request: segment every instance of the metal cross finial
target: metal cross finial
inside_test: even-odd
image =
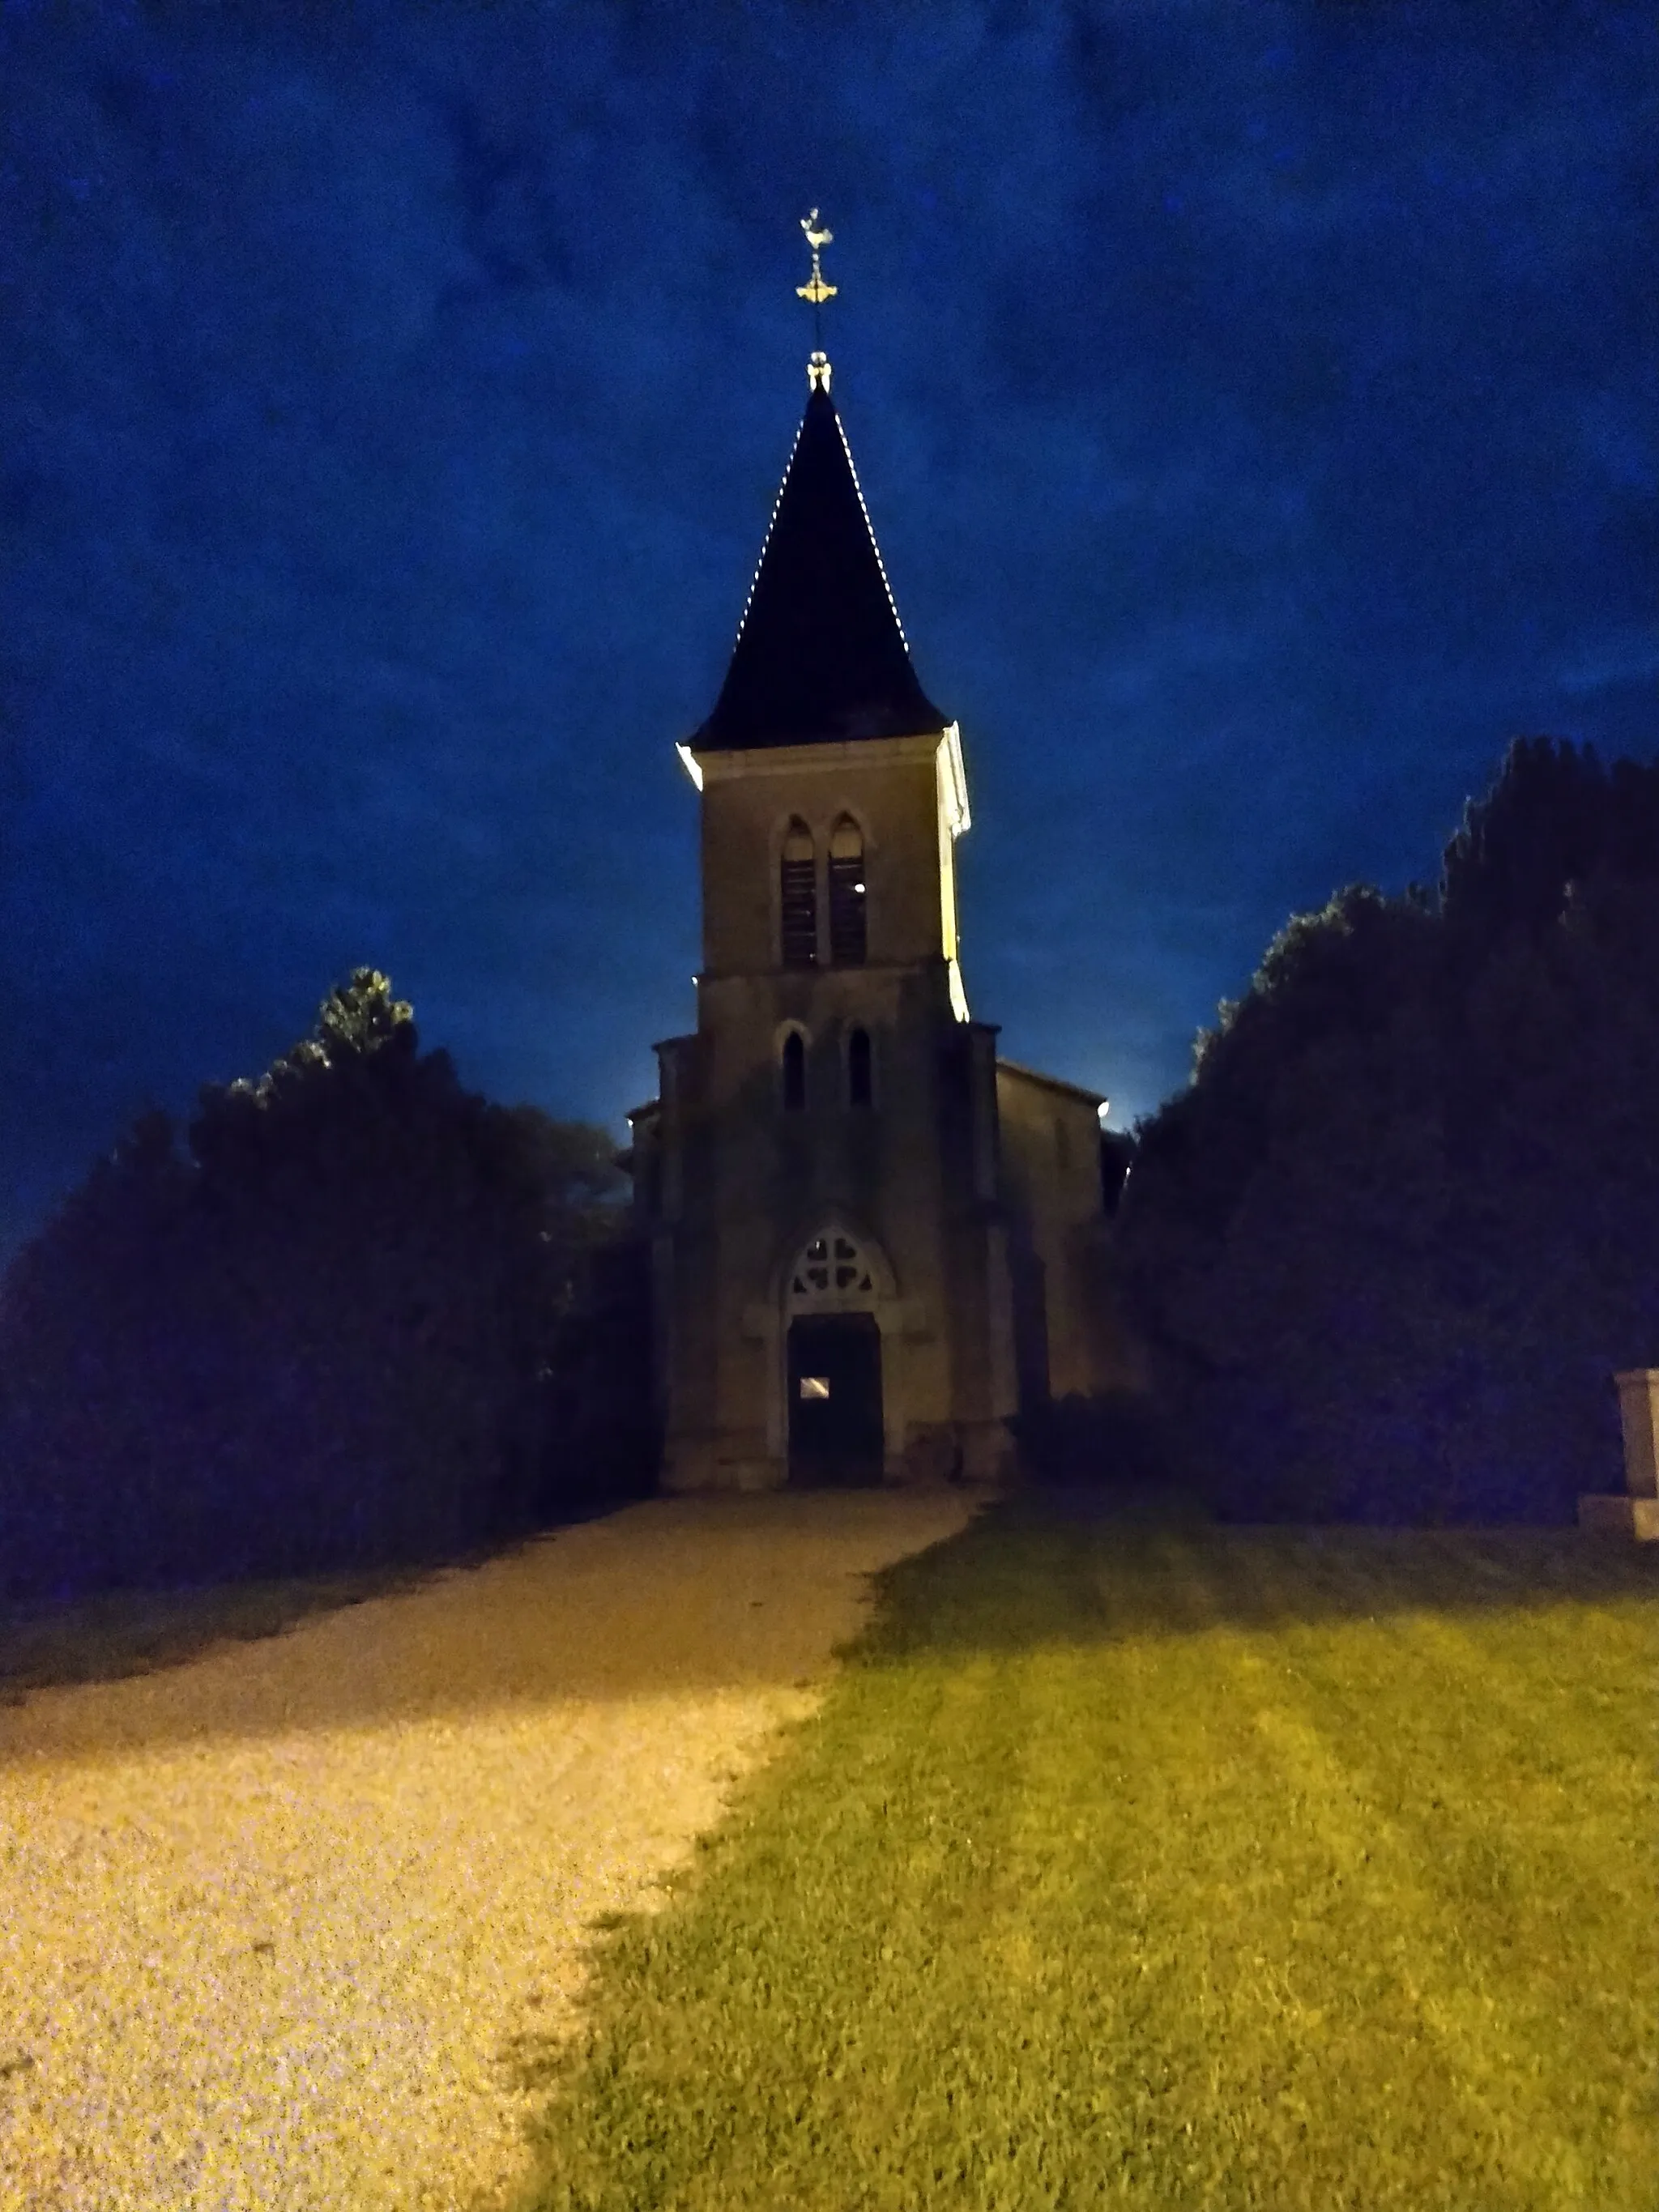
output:
[[[830,363],[821,349],[821,311],[823,301],[836,295],[837,288],[824,282],[820,262],[821,249],[832,240],[833,233],[819,222],[819,210],[815,206],[800,225],[812,254],[811,276],[807,284],[796,288],[797,295],[812,304],[814,313],[814,350],[809,361],[809,385],[811,389],[830,390]]]

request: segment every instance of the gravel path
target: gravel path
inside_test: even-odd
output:
[[[7,2212],[477,2212],[500,2201],[524,2172],[520,2132],[538,2100],[514,2082],[513,2060],[569,2028],[585,1979],[580,1946],[596,1914],[651,1904],[653,1883],[720,1815],[730,1782],[766,1756],[780,1721],[811,1711],[822,1697],[833,1650],[865,1617],[868,1571],[957,1532],[975,1509],[963,1494],[823,1493],[653,1500],[538,1540],[518,1553],[144,1677],[40,1692],[0,1715],[0,2205]]]

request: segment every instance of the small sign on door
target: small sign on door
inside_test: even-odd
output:
[[[828,1400],[831,1395],[829,1377],[805,1376],[800,1378],[799,1396],[802,1401],[815,1400]]]

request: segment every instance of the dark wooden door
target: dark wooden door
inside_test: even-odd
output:
[[[787,1340],[791,1478],[809,1482],[879,1482],[882,1474],[884,1437],[880,1334],[873,1315],[849,1315],[799,1316],[791,1323]]]

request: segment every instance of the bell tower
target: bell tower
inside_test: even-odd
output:
[[[958,958],[954,850],[970,820],[960,734],[915,675],[818,345],[809,358],[807,398],[718,700],[678,751],[700,796],[703,929],[696,1032],[659,1043],[660,1097],[632,1115],[637,1222],[651,1241],[655,1370],[665,1430],[665,1486],[675,1489],[994,1476],[1006,1457],[1020,1388],[1017,1279],[1000,1170],[995,1028],[970,1019]],[[828,297],[816,210],[806,222],[815,317]]]

